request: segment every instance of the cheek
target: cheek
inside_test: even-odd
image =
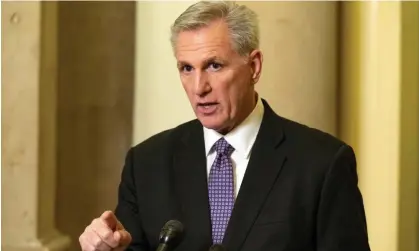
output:
[[[184,90],[187,94],[188,96],[190,95],[192,90],[191,87],[192,87],[189,80],[185,77],[182,77],[181,80],[182,86]]]
[[[246,82],[235,82],[228,91],[228,95],[230,109],[230,113],[235,114],[239,111],[244,101],[245,103],[247,99],[247,97],[249,92],[248,92],[247,88],[250,88],[244,83]]]
[[[225,99],[229,97],[230,95],[231,90],[233,89],[235,84],[233,72],[225,71],[227,72],[217,73],[211,74],[209,80],[211,84],[212,91],[216,93],[218,97],[226,101]]]

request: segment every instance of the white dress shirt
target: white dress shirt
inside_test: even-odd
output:
[[[236,198],[240,188],[251,154],[252,147],[256,139],[263,118],[264,108],[261,100],[259,97],[257,103],[252,112],[240,125],[224,136],[213,130],[204,127],[204,134],[205,146],[207,161],[207,175],[209,176],[211,167],[216,157],[216,151],[212,148],[216,141],[222,137],[235,149],[231,156],[233,164],[234,188]]]

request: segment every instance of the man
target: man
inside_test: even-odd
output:
[[[262,68],[262,54],[259,48],[257,17],[250,9],[231,2],[198,2],[186,10],[172,25],[172,43],[181,80],[197,119],[158,134],[135,146],[128,152],[119,189],[119,199],[115,213],[108,211],[93,221],[79,238],[82,250],[155,250],[158,245],[158,238],[162,226],[171,219],[179,220],[185,227],[184,236],[176,250],[205,251],[214,243],[222,243],[227,250],[256,251],[282,250],[355,251],[370,251],[362,197],[358,188],[355,157],[351,147],[329,135],[296,123],[276,115],[267,102],[259,97],[254,88],[260,77]]]

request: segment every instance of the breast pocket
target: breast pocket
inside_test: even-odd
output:
[[[284,220],[280,220],[278,221],[263,221],[255,222],[246,240],[243,250],[248,251],[254,251],[287,250],[287,248],[290,244],[290,234],[289,223]]]
[[[282,223],[286,222],[290,220],[290,213],[284,208],[278,205],[266,205],[261,211],[255,222],[255,225],[266,225],[273,224]]]
[[[254,225],[255,226],[263,226],[275,224],[284,224],[286,223],[286,219],[280,218],[282,219],[278,219],[266,218],[267,219],[257,220],[256,221]]]

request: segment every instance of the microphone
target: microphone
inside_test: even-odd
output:
[[[169,220],[169,221],[165,223],[165,224],[161,230],[159,238],[159,244],[156,250],[157,251],[169,251],[174,249],[179,243],[183,233],[183,227],[182,223],[176,220]]]
[[[215,244],[211,246],[209,250],[210,251],[226,251],[225,247],[223,245],[219,244]]]

